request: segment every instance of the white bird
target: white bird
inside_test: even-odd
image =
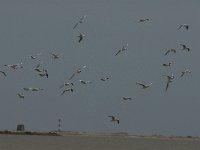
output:
[[[172,48],[173,49],[168,49],[165,54],[165,56],[170,53],[176,53],[176,50]]]
[[[182,28],[184,28],[188,30],[189,29],[189,25],[187,24],[183,24],[179,26],[178,29],[178,30]]]
[[[153,83],[146,84],[138,83],[137,82],[135,83],[142,86],[142,89],[145,89],[151,86]]]
[[[79,80],[82,84],[86,84],[91,83],[91,81]]]
[[[1,70],[0,69],[0,73],[1,73],[5,76],[7,76],[5,72]]]
[[[13,69],[23,68],[22,63],[22,62],[17,64],[13,64],[3,65],[6,66]]]
[[[132,98],[130,97],[123,97],[123,100],[132,100]]]
[[[171,62],[170,61],[167,65],[167,63],[163,63],[162,66],[168,67],[171,66]]]
[[[185,50],[190,51],[190,48],[188,47],[184,44],[179,44],[182,46],[182,50]]]
[[[20,93],[16,94],[19,96],[17,97],[24,99],[26,97],[22,94]]]
[[[74,25],[73,29],[74,29],[79,25],[77,24],[83,23],[86,17],[86,15],[85,15],[81,17],[78,22]]]
[[[120,53],[127,50],[128,46],[128,43],[121,48],[123,49],[118,50],[116,54],[114,55],[116,56]]]
[[[190,73],[192,72],[188,69],[184,69],[186,70],[182,71],[182,73],[179,78],[183,77],[183,75],[187,74],[185,73]]]
[[[81,73],[86,67],[87,66],[83,66],[79,68],[72,74],[72,75],[69,79],[70,81],[73,77],[74,78],[75,75]]]
[[[60,94],[62,95],[69,91],[73,92],[74,90],[71,88],[63,90],[64,91]]]
[[[110,117],[112,122],[117,122],[119,125],[119,119],[116,119],[115,116],[107,116]]]

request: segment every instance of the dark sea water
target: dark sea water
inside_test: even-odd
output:
[[[25,135],[0,135],[0,150],[69,150],[124,150],[133,150],[131,149],[138,150],[200,150],[200,139],[169,139],[147,138],[137,138],[133,137],[113,136],[45,136]]]

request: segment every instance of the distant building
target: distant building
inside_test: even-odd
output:
[[[17,127],[17,131],[25,131],[25,126],[22,124],[18,124]]]

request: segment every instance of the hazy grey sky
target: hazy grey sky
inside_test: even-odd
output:
[[[185,0],[169,1],[153,0],[64,0],[9,0],[11,1],[1,0],[0,5],[0,45],[1,53],[0,57],[1,69],[7,73],[7,77],[0,75],[0,91],[1,95],[0,106],[0,129],[16,129],[16,124],[23,123],[27,130],[49,131],[57,129],[58,118],[62,117],[62,130],[101,132],[127,132],[133,134],[155,134],[178,135],[190,135],[199,136],[200,115],[199,76],[199,45],[200,33],[199,26],[200,2],[196,0],[189,1]],[[61,84],[67,81],[75,70],[83,65],[87,66],[84,71],[73,78],[74,84],[74,92],[60,96],[62,91],[58,89]],[[33,69],[42,60],[42,67],[48,70],[49,78],[40,78]],[[86,35],[82,42],[78,43],[78,31],[72,29],[75,24],[83,15],[87,15],[84,23],[78,25],[77,29]],[[167,92],[165,92],[166,80],[162,75],[175,74],[174,82],[170,86]],[[14,64],[23,62],[23,68],[15,70],[7,68],[4,64]],[[39,87],[45,90],[38,92],[24,92],[23,87]],[[135,82],[154,83],[150,88],[143,90]],[[111,122],[107,115],[113,115],[120,119],[120,125]],[[115,57],[115,53],[128,42],[128,49]],[[164,56],[165,51],[170,48],[177,48],[177,53]],[[180,74],[185,68],[189,68],[192,73],[186,75],[179,79]],[[181,43],[188,45],[191,49],[191,52],[181,51]],[[50,54],[54,52],[62,54],[60,59],[54,60]],[[189,24],[189,30],[177,29],[180,24]],[[93,81],[87,85],[82,85],[77,81],[80,79]],[[141,18],[150,18],[149,22],[140,23],[136,21]],[[29,56],[42,52],[37,59],[31,60]],[[162,67],[162,63],[172,62],[172,66],[168,68]],[[123,96],[131,96],[133,101],[122,101]],[[17,93],[23,93],[25,96],[24,100],[18,98]],[[100,78],[109,76],[109,81],[101,82]]]

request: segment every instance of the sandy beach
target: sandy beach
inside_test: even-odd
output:
[[[56,150],[54,149],[64,150],[68,149],[73,150],[113,150],[127,150],[132,149],[147,150],[169,150],[167,149],[174,150],[199,150],[200,146],[200,139],[196,137],[177,137],[155,136],[136,136],[124,135],[117,133],[110,134],[98,133],[76,132],[71,132],[70,131],[66,132],[57,133],[51,132],[43,132],[45,133],[39,132],[27,132],[18,132],[18,134],[15,132],[5,133],[7,134],[1,132],[0,137],[0,149],[3,150],[28,150],[26,149],[33,150],[35,149],[40,150]]]

